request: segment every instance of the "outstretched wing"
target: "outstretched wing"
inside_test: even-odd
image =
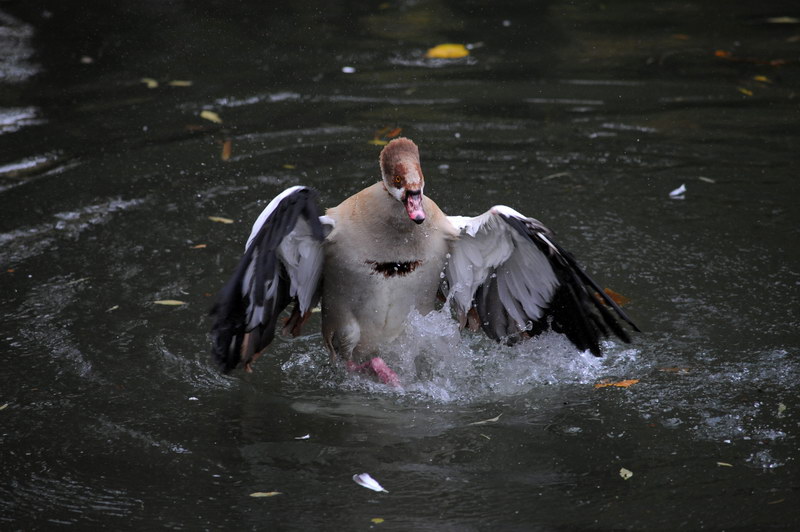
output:
[[[316,191],[307,187],[296,186],[287,189],[270,202],[255,222],[244,253],[232,276],[220,292],[211,312],[214,322],[212,326],[212,354],[222,370],[228,372],[243,363],[248,370],[252,361],[274,338],[276,323],[279,315],[293,299],[296,303],[292,326],[297,329],[301,320],[319,301],[324,256],[321,243],[334,224],[330,218],[319,215]]]
[[[481,327],[493,339],[512,343],[521,338],[535,335],[549,328],[564,334],[581,350],[587,350],[600,357],[599,340],[611,332],[628,343],[630,338],[617,319],[627,322],[634,330],[639,330],[625,313],[579,266],[572,255],[559,246],[552,238],[552,233],[537,220],[526,217],[506,206],[496,206],[483,214],[473,218],[453,216],[447,218],[460,232],[459,240],[454,243],[445,272],[452,300],[463,324],[471,312],[477,311]]]

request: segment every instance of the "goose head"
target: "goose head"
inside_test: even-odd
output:
[[[388,193],[395,199],[403,204],[410,219],[419,225],[424,221],[426,216],[423,206],[423,198],[424,178],[420,165],[418,148],[412,141],[406,138],[397,138],[388,143],[383,149],[380,155],[380,165],[384,185]]]

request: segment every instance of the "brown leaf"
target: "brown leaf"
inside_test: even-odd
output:
[[[639,379],[628,379],[624,380],[615,382],[609,382],[607,381],[598,383],[593,386],[596,388],[612,387],[617,387],[626,388],[631,386],[639,382]]]
[[[609,288],[604,288],[605,294],[609,296],[615,303],[621,307],[631,302],[631,300],[625,296],[616,292]]]
[[[681,367],[666,367],[664,368],[659,368],[659,371],[670,373],[685,374],[691,373],[689,368]]]
[[[232,141],[229,139],[225,139],[222,145],[221,159],[224,161],[228,161],[230,159],[232,150]]]

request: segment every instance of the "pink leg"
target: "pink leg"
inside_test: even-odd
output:
[[[383,383],[390,386],[396,387],[400,386],[399,376],[379,357],[375,357],[367,362],[361,364],[357,364],[351,361],[347,361],[346,365],[348,370],[354,372],[368,372],[374,374]]]

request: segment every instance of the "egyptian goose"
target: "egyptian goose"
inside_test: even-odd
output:
[[[383,382],[396,385],[400,380],[378,355],[404,331],[406,318],[413,308],[423,315],[435,309],[439,295],[448,298],[462,327],[481,328],[492,339],[512,343],[550,328],[565,335],[578,348],[600,356],[599,340],[611,331],[626,343],[630,341],[618,318],[639,330],[620,307],[579,267],[574,258],[554,241],[551,232],[537,220],[525,216],[506,206],[495,206],[478,217],[446,216],[425,193],[418,147],[409,139],[397,138],[384,147],[379,158],[382,180],[360,191],[320,217],[315,190],[302,186],[291,187],[274,198],[255,221],[242,258],[213,308],[212,353],[225,373],[241,365],[249,372],[254,361],[273,339],[278,317],[291,301],[296,305],[284,324],[284,332],[297,334],[315,306],[321,302],[323,339],[332,359],[342,358],[350,368],[374,373]]]

